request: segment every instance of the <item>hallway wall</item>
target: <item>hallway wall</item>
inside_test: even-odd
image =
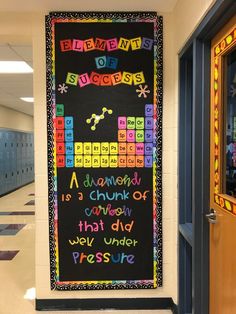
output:
[[[34,127],[33,122],[33,117],[6,107],[0,105],[0,128],[4,128],[14,130],[22,131],[33,132]]]

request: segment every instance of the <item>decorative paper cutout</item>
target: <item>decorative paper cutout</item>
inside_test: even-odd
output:
[[[137,94],[138,92],[138,97],[142,97],[143,96],[145,98],[147,98],[147,94],[151,93],[150,92],[149,88],[148,90],[148,85],[145,85],[144,87],[141,85],[139,85],[139,89],[136,89]]]
[[[58,90],[61,94],[66,93],[67,93],[68,89],[68,85],[67,87],[65,83],[61,84],[58,85]]]

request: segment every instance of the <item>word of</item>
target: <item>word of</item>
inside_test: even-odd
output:
[[[138,172],[134,172],[133,175],[128,176],[130,175],[119,176],[115,177],[115,176],[95,178],[90,175],[91,174],[86,174],[85,178],[86,178],[83,182],[83,186],[91,188],[92,187],[101,187],[120,186],[127,186],[127,187],[139,185],[141,184],[141,176],[140,178]]]
[[[79,229],[80,232],[84,232],[82,231],[88,232],[86,231],[93,232],[104,231],[104,222],[100,219],[99,223],[95,222],[94,222],[90,224],[86,221],[80,221],[78,225]]]
[[[140,49],[151,50],[153,45],[153,40],[149,38],[144,37],[140,37],[128,39],[122,37],[120,38],[114,38],[108,39],[94,38],[96,39],[90,38],[85,40],[75,39],[66,39],[60,41],[60,47],[62,52],[70,51],[85,52],[94,51],[92,50],[106,51],[104,50],[111,51],[117,50],[119,49],[124,51],[128,51],[130,47],[132,51]]]
[[[132,219],[131,223],[126,223],[126,224],[121,221],[119,220],[121,219],[117,219],[117,221],[111,225],[111,228],[112,230],[117,232],[121,230],[122,231],[126,231],[131,232],[131,231],[133,227],[134,222]]]
[[[105,207],[100,205],[96,206],[94,206],[91,208],[85,208],[84,211],[86,215],[87,216],[89,217],[93,215],[98,216],[102,215],[107,216],[105,215],[112,216],[120,216],[122,215],[127,216],[131,216],[132,210],[124,205],[122,207],[112,208],[112,206],[111,204],[107,204]]]
[[[90,247],[92,246],[94,239],[95,238],[91,238],[91,239],[88,237],[84,238],[86,237],[78,237],[77,235],[76,240],[69,240],[70,245],[74,245],[78,244],[82,246],[86,245]]]
[[[117,72],[113,74],[100,74],[95,72],[91,72],[90,76],[88,73],[79,74],[68,72],[67,74],[66,83],[69,85],[80,86],[81,88],[87,85],[93,84],[99,86],[114,86],[120,84],[134,85],[138,85],[146,82],[144,76],[143,71],[135,73],[127,72],[123,71],[125,72]]]
[[[84,252],[80,252],[74,251],[76,252],[72,252],[72,253],[74,264],[81,264],[84,262],[86,262],[90,264],[99,263],[112,263],[119,264],[117,263],[124,264],[122,263],[134,264],[135,260],[135,256],[131,254],[127,256],[124,252],[120,253],[112,254],[108,252],[104,253],[100,252],[98,252],[95,254],[87,254],[87,256]]]
[[[118,245],[125,246],[129,246],[127,247],[133,246],[135,247],[138,243],[138,241],[136,240],[124,237],[122,239],[112,238],[106,239],[108,238],[104,238],[104,243],[107,245],[111,245],[120,246]]]
[[[107,56],[99,56],[101,57],[96,57],[95,60],[96,65],[97,69],[105,68],[116,69],[118,64],[118,59],[113,57]]]
[[[102,113],[100,115],[92,114],[90,118],[86,120],[86,123],[89,124],[93,121],[93,125],[91,126],[91,130],[94,131],[96,130],[96,126],[100,121],[101,120],[105,118],[105,113],[108,113],[109,115],[113,113],[114,112],[110,109],[108,109],[105,107],[102,108]]]
[[[94,190],[89,194],[90,200],[97,201],[101,201],[101,200],[105,201],[107,200],[111,201],[124,200],[128,200],[129,198],[129,192],[127,192],[124,190],[121,192],[101,192],[98,190]]]

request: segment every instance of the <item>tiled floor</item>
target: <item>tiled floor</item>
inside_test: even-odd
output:
[[[0,314],[28,314],[39,313],[34,310],[34,293],[35,289],[34,272],[34,257],[35,253],[34,246],[35,231],[34,216],[34,184],[30,184],[4,197],[0,198],[0,281],[1,285],[0,292]],[[106,311],[68,311],[60,312],[56,311],[52,312],[46,311],[42,313],[59,314],[68,314],[72,313],[91,314],[99,313],[130,314],[170,314],[172,311],[126,311],[120,311],[108,310]]]

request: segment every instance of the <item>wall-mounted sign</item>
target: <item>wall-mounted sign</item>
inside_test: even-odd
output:
[[[162,18],[153,13],[95,13],[55,12],[46,17],[47,39],[47,79],[49,202],[51,287],[58,290],[99,289],[155,288],[162,284],[161,192],[161,132],[162,110]]]

